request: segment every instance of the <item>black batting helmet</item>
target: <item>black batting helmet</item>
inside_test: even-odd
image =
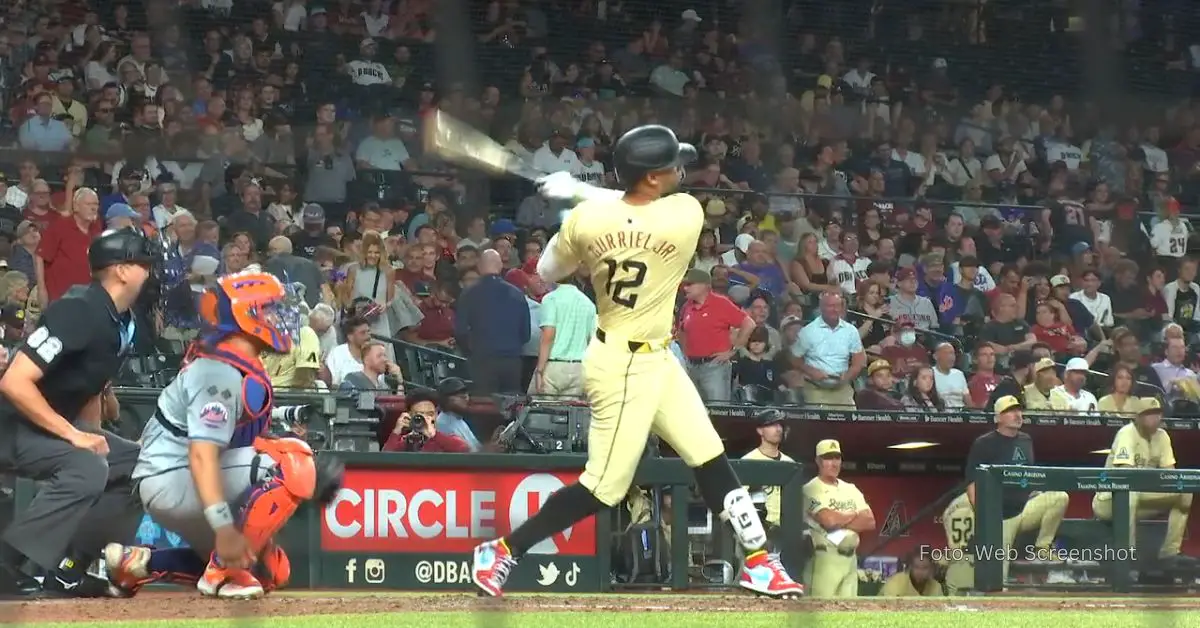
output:
[[[130,228],[106,230],[91,242],[88,252],[88,259],[90,267],[93,272],[118,264],[141,264],[152,266],[161,259],[162,253],[157,242],[148,238],[139,231],[131,227]]]
[[[758,426],[765,426],[775,424],[781,424],[785,423],[785,415],[783,411],[776,409],[768,408],[755,413],[754,418]]]
[[[687,143],[681,143],[671,129],[660,125],[643,125],[630,130],[619,138],[614,148],[614,166],[618,181],[630,186],[648,173],[681,167],[696,160],[697,154],[695,147]]]

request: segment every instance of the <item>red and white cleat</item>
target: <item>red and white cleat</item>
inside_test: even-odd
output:
[[[121,590],[131,594],[135,593],[147,582],[151,580],[148,568],[151,552],[151,548],[140,546],[126,546],[115,543],[106,544],[103,552],[106,574],[110,582]]]
[[[803,585],[795,582],[786,572],[778,559],[765,552],[758,552],[746,558],[738,583],[743,588],[762,595],[783,599],[801,597],[805,592]]]
[[[264,587],[248,570],[227,568],[220,566],[211,558],[209,563],[203,575],[197,583],[197,589],[205,596],[227,599],[238,599],[245,600],[261,598],[265,593]]]
[[[503,540],[496,540],[479,545],[474,550],[473,554],[472,577],[474,584],[489,596],[500,597],[503,593],[502,589],[512,569],[518,563]]]

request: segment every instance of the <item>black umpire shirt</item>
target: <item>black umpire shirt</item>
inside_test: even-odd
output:
[[[1032,440],[1027,433],[1020,432],[1014,437],[1009,437],[996,430],[992,430],[976,439],[969,450],[966,467],[967,480],[977,484],[983,477],[978,468],[982,465],[1034,465],[1034,453]],[[1031,491],[1017,488],[1005,487],[1002,502],[1003,519],[1009,519],[1020,514],[1029,498]]]
[[[77,296],[66,296],[50,304],[42,315],[37,328],[27,336],[19,350],[42,369],[43,376],[36,386],[53,409],[69,421],[74,422],[88,402],[100,393],[118,371],[121,363],[122,328],[129,315],[119,315],[109,294],[95,281]],[[0,420],[10,421],[22,415],[7,398],[0,397]]]

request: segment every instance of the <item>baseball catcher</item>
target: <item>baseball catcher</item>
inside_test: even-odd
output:
[[[141,453],[133,473],[137,493],[148,514],[163,527],[179,534],[191,548],[165,549],[109,544],[103,554],[111,583],[131,594],[156,579],[195,585],[204,596],[252,600],[286,584],[290,574],[289,558],[273,539],[305,500],[327,501],[337,490],[343,470],[336,461],[317,461],[307,443],[294,438],[274,438],[268,434],[274,393],[259,357],[262,352],[288,353],[300,326],[298,302],[273,275],[261,272],[243,272],[222,277],[201,299],[201,317],[210,329],[192,345],[179,376],[162,392],[152,419],[143,430]]]

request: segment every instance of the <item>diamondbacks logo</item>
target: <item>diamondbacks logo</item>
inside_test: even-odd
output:
[[[894,500],[891,505],[880,528],[880,536],[890,538],[898,536],[905,537],[909,536],[908,531],[904,528],[907,521],[907,516],[904,502],[900,500]]]

